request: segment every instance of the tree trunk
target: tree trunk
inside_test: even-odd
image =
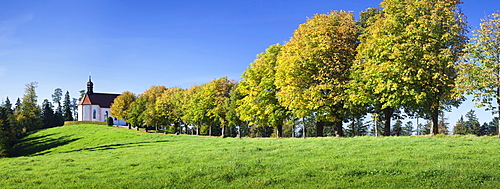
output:
[[[376,120],[378,120],[377,116],[375,116],[374,121],[375,125],[374,126],[375,133],[375,137],[378,137],[378,121]]]
[[[278,138],[282,137],[282,135],[283,125],[279,124],[281,125],[277,125],[276,128],[276,138]]]
[[[316,124],[316,136],[319,137],[323,137],[323,134],[325,122],[322,121],[318,121]]]
[[[128,127],[128,129],[132,129],[131,126],[131,124],[129,123],[127,123]]]
[[[385,120],[384,124],[385,124],[384,128],[384,132],[383,135],[386,136],[390,136],[391,125],[391,121],[394,111],[394,109],[392,108],[387,108],[383,109],[383,111]]]
[[[341,118],[339,121],[335,121],[336,130],[335,134],[336,132],[336,137],[343,137],[344,135],[343,128],[343,124]]]
[[[224,138],[226,137],[225,132],[225,126],[226,125],[222,124],[222,130],[221,137]]]
[[[209,128],[209,136],[212,136],[212,125],[210,125]]]
[[[497,130],[498,138],[500,138],[500,87],[498,88],[497,89],[497,108],[499,109],[497,109],[499,112],[499,117],[498,121]]]
[[[180,128],[180,124],[181,123],[178,122],[174,123],[174,133],[182,133],[180,132],[179,132],[178,128]]]
[[[242,126],[238,126],[237,134],[237,138],[241,138],[241,134],[240,127]]]
[[[302,126],[303,124],[302,129],[302,138],[305,139],[306,137],[306,127],[304,118],[302,118],[303,123]]]
[[[430,135],[431,137],[437,134],[438,134],[438,130],[439,116],[439,111],[438,106],[439,108],[439,103],[435,103],[435,104],[431,106],[431,122]]]

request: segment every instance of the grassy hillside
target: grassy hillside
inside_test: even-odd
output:
[[[348,138],[268,139],[242,139],[150,134],[120,128],[94,125],[74,125],[42,130],[27,137],[17,148],[17,157],[0,159],[0,188],[246,188],[374,188],[498,188],[500,184],[500,140],[493,138],[461,138],[397,137],[374,138],[370,137]]]

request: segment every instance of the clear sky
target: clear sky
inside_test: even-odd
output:
[[[121,0],[35,0],[31,1],[23,0],[10,1],[0,0],[0,101],[8,97],[13,101],[24,94],[25,84],[34,81],[38,82],[37,94],[40,102],[46,98],[50,99],[55,87],[70,92],[71,97],[78,97],[78,91],[85,88],[90,72],[94,83],[94,91],[117,93],[129,91],[139,94],[154,85],[189,88],[192,84],[204,84],[215,78],[227,76],[231,79],[239,80],[241,74],[257,55],[271,45],[287,41],[297,27],[315,14],[323,14],[333,10],[349,10],[358,15],[360,11],[370,7],[379,7],[380,0],[249,0],[245,1],[225,0],[209,1],[195,0],[166,0],[162,1],[152,0],[131,1]],[[463,0],[462,9],[468,18],[469,25],[476,28],[479,24],[479,19],[500,9],[500,0]],[[459,116],[472,108],[472,102],[467,102],[458,109],[446,115],[453,126]],[[491,113],[480,110],[476,110],[481,122],[491,121]]]

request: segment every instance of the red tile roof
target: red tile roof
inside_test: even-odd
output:
[[[111,105],[116,97],[120,95],[121,94],[117,94],[99,93],[94,93],[91,95],[90,95],[86,93],[85,94],[82,100],[79,104],[80,105],[98,105],[102,108],[110,108]]]

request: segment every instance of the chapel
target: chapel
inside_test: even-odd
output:
[[[99,93],[95,93],[93,90],[93,83],[91,80],[91,76],[89,76],[89,80],[87,83],[87,90],[78,106],[78,121],[106,121],[107,117],[112,117],[115,125],[126,125],[126,122],[122,120],[116,118],[111,115],[110,110],[111,105],[116,97],[117,97],[121,94]]]

